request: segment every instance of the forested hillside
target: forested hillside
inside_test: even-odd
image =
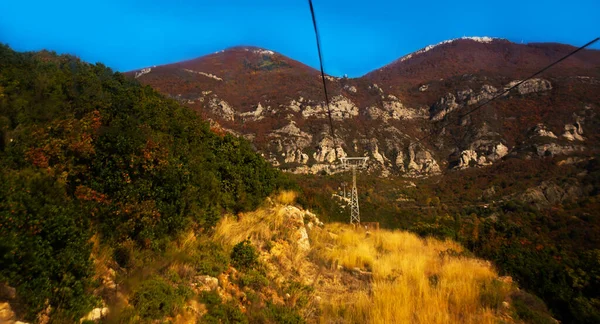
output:
[[[140,250],[161,251],[172,236],[188,228],[210,228],[225,211],[238,212],[252,209],[283,182],[281,175],[254,152],[246,141],[227,135],[217,135],[191,110],[100,64],[88,64],[75,57],[48,52],[18,53],[3,44],[0,48],[0,284],[16,288],[16,300],[12,303],[22,318],[33,320],[42,312],[57,322],[75,322],[98,302],[91,293],[98,285],[90,255],[92,251],[91,237],[101,237],[102,242],[114,248],[116,260],[124,260],[125,246]]]

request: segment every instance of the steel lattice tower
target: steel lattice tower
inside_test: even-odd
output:
[[[358,168],[362,168],[366,167],[367,157],[344,157],[340,159],[342,163],[342,167],[346,169],[349,168],[352,170],[352,177],[353,179],[351,193],[351,211],[350,224],[360,224],[360,213],[358,197],[358,192],[356,184],[356,173]]]

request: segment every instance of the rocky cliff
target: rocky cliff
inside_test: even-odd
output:
[[[600,108],[600,51],[583,51],[540,76],[523,83],[508,93],[503,93],[534,72],[571,51],[571,46],[555,44],[516,44],[500,39],[474,37],[447,41],[415,52],[357,79],[327,77],[334,137],[330,129],[329,116],[318,71],[277,53],[261,49],[245,47],[234,48],[189,61],[133,71],[132,76],[196,110],[221,128],[251,140],[264,157],[280,168],[295,173],[338,172],[337,159],[344,156],[369,156],[369,172],[382,175],[397,174],[416,177],[438,174],[447,170],[487,166],[509,156],[524,158],[541,158],[554,155],[590,154],[597,149],[599,124],[597,114]],[[480,109],[480,105],[501,94],[500,98]],[[464,115],[475,108],[475,113]]]

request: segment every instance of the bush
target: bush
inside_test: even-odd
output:
[[[281,305],[271,303],[267,303],[267,307],[264,311],[269,319],[271,319],[274,323],[287,324],[300,324],[305,323],[304,319],[294,310],[288,307]]]
[[[217,293],[212,291],[210,292],[203,292],[200,299],[206,306],[208,311],[201,319],[200,323],[221,324],[238,323],[243,324],[248,323],[248,319],[233,302],[223,304],[221,299]]]
[[[513,305],[517,318],[521,319],[528,323],[541,324],[546,324],[555,323],[556,321],[548,315],[548,311],[543,301],[535,296],[522,291],[520,291],[515,293],[511,296]]]
[[[253,269],[248,271],[248,273],[244,274],[240,277],[240,287],[249,287],[257,291],[264,287],[269,285],[269,280],[262,274],[258,271]]]
[[[209,243],[199,246],[196,250],[193,256],[193,263],[198,273],[215,277],[217,276],[226,270],[229,264],[229,257],[223,249],[223,247],[213,242],[209,242]]]
[[[233,266],[239,269],[250,269],[254,267],[258,264],[258,253],[254,247],[251,244],[249,240],[244,240],[234,246],[231,255],[231,261]]]
[[[155,278],[143,282],[139,288],[135,292],[131,301],[136,311],[142,318],[149,319],[159,319],[175,313],[184,303],[186,299],[190,297],[190,293],[189,289],[182,288],[175,288],[161,278]]]

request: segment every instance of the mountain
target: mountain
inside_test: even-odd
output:
[[[598,149],[598,121],[595,117],[600,99],[600,52],[593,50],[582,51],[465,118],[457,118],[576,48],[568,45],[548,43],[538,44],[515,44],[506,40],[483,37],[466,37],[440,43],[407,55],[388,65],[355,79],[327,77],[335,137],[331,137],[328,115],[318,71],[279,54],[263,49],[243,47],[233,48],[189,61],[133,71],[128,74],[192,108],[213,121],[216,127],[242,136],[252,141],[258,151],[277,167],[299,173],[337,172],[332,164],[340,156],[370,156],[370,172],[383,175],[396,174],[410,176],[434,175],[453,169],[488,165],[507,157],[533,158],[558,155],[587,154]]]
[[[355,322],[478,323],[518,323],[534,314],[538,320],[553,320],[546,307],[507,276],[500,276],[492,264],[472,256],[464,247],[448,239],[423,238],[402,230],[366,229],[333,222],[324,225],[316,215],[295,202],[296,192],[285,190],[296,185],[255,153],[246,140],[211,131],[208,124],[190,109],[99,64],[89,64],[71,56],[49,52],[19,53],[0,45],[0,323],[34,323],[280,323]]]
[[[190,107],[212,121],[213,130],[230,132],[248,138],[260,153],[274,165],[289,172],[302,188],[301,204],[315,210],[324,221],[348,221],[348,207],[340,183],[348,181],[348,174],[341,174],[337,159],[342,156],[366,156],[370,158],[367,170],[358,175],[361,221],[380,222],[382,227],[408,229],[421,235],[456,239],[477,256],[493,261],[502,274],[510,275],[523,287],[543,299],[557,319],[565,323],[600,323],[600,277],[597,270],[600,266],[600,150],[600,50],[583,50],[532,79],[519,85],[520,81],[574,50],[572,46],[551,43],[537,44],[515,44],[506,40],[481,37],[467,37],[429,46],[359,78],[354,79],[327,77],[335,138],[331,137],[329,119],[318,72],[279,54],[253,48],[235,48],[187,62],[199,66],[195,71],[214,75],[222,80],[199,73],[193,74],[178,68],[176,64],[128,73],[143,83],[160,88],[160,84],[186,84],[163,93]],[[547,322],[533,312],[523,310],[527,322]],[[542,305],[539,301],[528,299],[529,305]],[[492,103],[480,106],[498,95]],[[275,64],[277,68],[259,68]],[[201,77],[203,84],[193,82]]]

